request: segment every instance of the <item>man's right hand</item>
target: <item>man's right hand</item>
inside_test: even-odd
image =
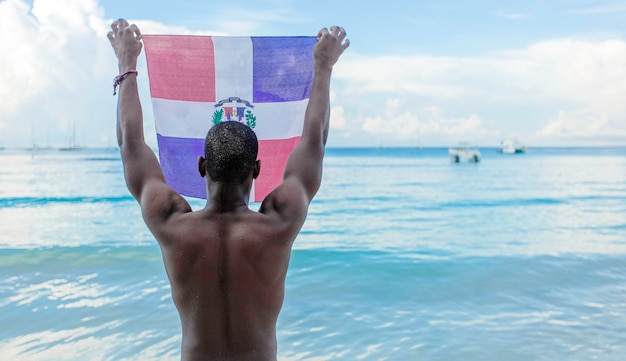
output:
[[[261,206],[260,212],[268,214],[274,213],[280,215],[281,222],[288,224],[287,228],[291,231],[294,239],[305,219],[309,204],[319,189],[321,182],[325,146],[329,129],[330,105],[330,84],[332,69],[340,56],[350,44],[342,27],[334,26],[329,29],[323,28],[317,33],[317,43],[313,48],[314,66],[314,72],[310,95],[305,114],[302,135],[300,141],[291,153],[285,168],[283,183],[268,195]]]
[[[349,40],[345,39],[346,33],[343,27],[333,26],[330,27],[330,31],[326,28],[321,29],[318,33],[317,38],[318,43],[315,45],[314,54],[315,66],[324,69],[331,69],[334,65],[340,56],[350,44]]]

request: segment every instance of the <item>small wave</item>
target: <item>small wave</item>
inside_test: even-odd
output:
[[[84,161],[92,162],[105,161],[105,162],[112,161],[117,161],[115,162],[121,161],[121,159],[118,155],[118,157],[97,157],[85,158]]]
[[[441,207],[461,208],[472,207],[498,207],[525,206],[558,205],[567,203],[567,201],[563,199],[551,198],[519,198],[515,199],[485,200],[463,200],[452,202],[445,202],[440,204]]]
[[[81,197],[22,197],[0,198],[0,207],[19,207],[38,206],[57,203],[116,203],[130,201],[134,199],[130,196],[100,197],[89,197],[83,196]]]
[[[109,267],[113,270],[124,269],[119,267],[131,260],[136,263],[147,263],[159,266],[161,262],[160,252],[155,243],[148,245],[113,246],[92,245],[71,246],[56,246],[31,249],[11,248],[0,249],[0,269],[12,269],[21,265],[34,265],[41,269],[51,269],[56,267],[62,258],[64,267],[71,268],[84,266],[95,267]],[[87,276],[95,272],[88,272]]]

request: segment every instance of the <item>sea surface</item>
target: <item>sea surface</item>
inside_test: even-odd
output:
[[[451,163],[444,148],[408,149],[328,149],[322,187],[310,208],[308,219],[295,243],[286,284],[286,296],[277,329],[280,360],[447,360],[549,360],[626,360],[626,148],[530,148],[525,155],[503,155],[485,147],[481,163]],[[158,246],[143,223],[138,206],[126,190],[119,153],[115,148],[64,152],[56,150],[0,150],[0,360],[175,360],[180,358],[180,327]],[[191,199],[193,209],[200,209],[205,203]]]

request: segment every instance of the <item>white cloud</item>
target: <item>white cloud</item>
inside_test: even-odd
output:
[[[0,114],[5,114],[9,112],[15,112],[22,104],[23,97],[36,93],[43,88],[43,80],[33,74],[41,70],[41,64],[35,63],[39,44],[33,41],[38,38],[36,20],[28,15],[29,7],[23,2],[15,0],[0,2],[0,48],[3,54],[0,58],[0,66],[3,70],[0,74],[0,98],[4,101],[0,102]],[[23,36],[18,37],[12,34],[16,31]],[[6,119],[3,115],[2,120]]]
[[[30,146],[31,141],[40,145],[64,145],[75,125],[78,141],[89,146],[107,146],[115,144],[115,105],[117,100],[112,95],[112,80],[117,71],[117,62],[105,34],[110,30],[110,20],[104,19],[104,12],[96,0],[34,0],[32,7],[24,0],[5,0],[0,2],[0,60],[0,99],[0,126],[3,130],[0,140],[0,145],[21,147]],[[140,56],[138,66],[140,73],[140,93],[144,107],[146,136],[150,141],[154,135],[144,56]],[[153,21],[137,21],[143,33],[166,33],[199,34],[180,27],[169,27]]]
[[[398,56],[385,56],[365,57],[356,55],[342,60],[335,75],[346,81],[351,90],[358,93],[379,92],[418,94],[436,98],[486,97],[512,101],[522,97],[560,99],[583,101],[622,94],[626,87],[626,43],[621,40],[610,40],[595,43],[566,39],[536,43],[524,49],[497,52],[485,57],[471,58],[419,55],[402,57]]]
[[[225,32],[214,30],[191,30],[185,27],[181,26],[170,26],[159,22],[148,20],[133,20],[132,23],[136,24],[141,30],[142,34],[166,34],[189,35],[203,35],[222,36],[231,35]]]
[[[382,116],[366,117],[364,120],[362,129],[373,134],[384,135],[393,135],[399,138],[410,138],[419,133],[422,124],[417,116],[411,113],[404,111],[400,106],[402,102],[398,99],[388,99],[386,105],[385,112]]]
[[[474,114],[481,120],[479,109],[487,109],[491,107],[523,109],[541,109],[546,116],[526,122],[519,121],[515,130],[508,125],[507,132],[513,131],[527,134],[568,136],[574,134],[592,137],[623,132],[626,104],[623,100],[626,93],[626,43],[622,40],[588,41],[568,39],[559,39],[535,43],[525,48],[495,52],[483,57],[452,57],[421,55],[403,57],[395,56],[348,56],[339,63],[335,76],[344,82],[347,94],[361,98],[364,103],[383,97],[401,99],[406,105],[406,112],[390,112],[389,104],[383,113],[364,116],[367,131],[384,131],[380,124],[394,122],[398,136],[416,131],[423,122],[416,115],[425,104],[434,104],[449,113],[462,114]],[[439,129],[444,134],[452,134],[454,127],[444,123]],[[504,124],[490,124],[491,131],[496,135]],[[511,120],[509,114],[504,113],[493,122]],[[591,119],[595,126],[588,126]]]
[[[331,108],[330,119],[330,128],[333,129],[342,129],[346,128],[347,122],[346,118],[345,117],[345,112],[343,107],[339,106],[334,106]]]
[[[502,11],[500,11],[499,13],[498,11],[498,16],[508,19],[512,20],[516,20],[523,19],[527,17],[525,14],[519,13],[514,13]]]
[[[626,5],[619,3],[612,4],[608,4],[603,6],[594,7],[590,7],[579,9],[577,12],[585,14],[594,14],[598,15],[605,14],[610,14],[621,13],[626,12]]]
[[[415,111],[405,111],[406,101],[403,99],[393,98],[387,100],[383,115],[365,117],[362,121],[362,129],[369,133],[380,136],[384,136],[387,141],[413,141],[419,138],[430,139],[434,138],[445,139],[456,142],[461,141],[474,141],[488,137],[499,136],[499,133],[491,131],[485,128],[479,116],[475,114],[470,114],[465,117],[447,117],[442,110],[437,107],[424,107]]]
[[[311,19],[304,17],[299,13],[292,10],[289,2],[278,2],[273,4],[252,9],[244,5],[241,5],[235,2],[231,2],[225,7],[217,6],[213,8],[212,21],[218,28],[227,30],[229,34],[235,35],[264,34],[268,32],[273,32],[270,28],[277,24],[302,24],[312,22]]]
[[[348,54],[345,58],[340,60],[334,73],[335,78],[346,80],[349,91],[359,94],[371,92],[404,93],[429,95],[436,97],[456,97],[470,94],[471,90],[460,84],[454,82],[454,77],[464,63],[455,58],[423,56],[384,56],[366,57]]]
[[[95,114],[102,114],[104,101],[97,101],[98,97],[104,95],[104,72],[106,41],[101,9],[96,1],[82,0],[63,0],[55,1],[35,0],[32,7],[20,0],[8,0],[0,3],[0,54],[0,66],[4,71],[0,73],[0,96],[4,100],[0,104],[0,116],[5,123],[5,133],[12,139],[2,139],[7,142],[14,138],[28,139],[31,132],[45,138],[47,134],[57,135],[67,133],[73,122],[91,126],[88,122],[96,118]],[[113,64],[111,53],[106,53]],[[107,76],[106,83],[110,81]]]
[[[571,112],[559,111],[557,116],[549,121],[549,123],[537,133],[538,136],[545,137],[563,137],[567,136],[578,137],[587,137],[591,134],[596,136],[608,138],[613,137],[621,137],[626,138],[626,113],[617,117],[611,117],[606,114],[601,114],[591,110],[580,110]]]

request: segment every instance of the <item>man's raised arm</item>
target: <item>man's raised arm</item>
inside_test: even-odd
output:
[[[114,87],[119,86],[119,94],[117,120],[117,138],[121,151],[125,177],[128,188],[133,197],[140,203],[145,220],[149,227],[158,223],[182,206],[183,209],[189,208],[183,198],[166,185],[165,179],[157,159],[153,151],[145,142],[143,130],[143,116],[138,91],[136,66],[142,47],[141,39],[142,35],[136,25],[129,25],[127,21],[122,18],[112,23],[111,30],[107,35],[119,61],[119,76],[115,79]]]
[[[299,209],[283,209],[286,208],[301,208],[308,205],[320,187],[322,172],[322,166],[329,126],[330,106],[329,95],[330,81],[333,67],[343,52],[350,45],[343,27],[334,26],[329,29],[323,28],[317,35],[317,43],[314,48],[314,76],[309,100],[305,115],[302,136],[300,142],[292,152],[288,160],[285,170],[283,183],[268,198],[269,203],[280,212],[287,212],[296,211]]]

